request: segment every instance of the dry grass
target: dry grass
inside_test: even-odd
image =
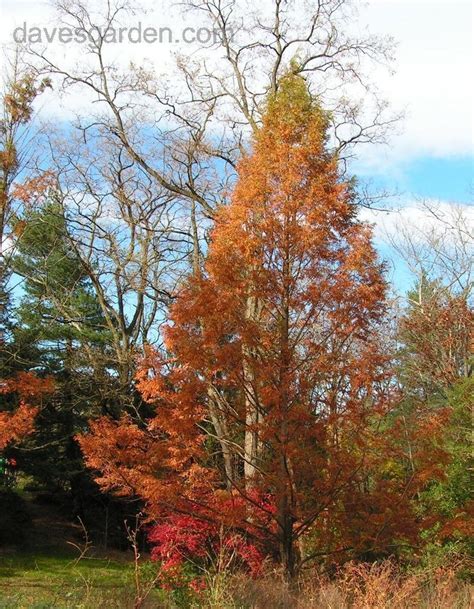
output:
[[[468,583],[459,580],[456,576],[455,570],[446,568],[414,575],[402,575],[393,564],[388,562],[376,565],[367,565],[355,564],[346,566],[335,580],[315,575],[307,576],[297,590],[292,591],[277,577],[269,575],[258,580],[238,577],[229,580],[225,586],[221,581],[210,586],[208,598],[199,607],[211,609],[469,609],[474,607],[472,589]]]

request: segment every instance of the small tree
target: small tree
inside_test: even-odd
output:
[[[456,553],[473,551],[469,548],[474,508],[471,479],[472,465],[472,440],[471,436],[473,376],[472,338],[474,334],[474,315],[468,299],[469,290],[461,290],[452,282],[447,286],[437,279],[433,280],[428,274],[422,272],[420,280],[407,296],[408,304],[399,321],[398,338],[400,346],[398,354],[399,369],[398,374],[403,396],[397,416],[406,430],[401,439],[410,457],[410,467],[417,470],[420,451],[425,440],[419,433],[420,425],[442,419],[443,425],[437,440],[444,453],[443,476],[430,479],[419,499],[419,511],[432,516],[432,525],[426,539],[428,543],[427,549],[443,556],[453,549]]]

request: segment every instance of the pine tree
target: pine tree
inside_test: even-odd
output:
[[[40,374],[54,377],[56,386],[55,394],[45,401],[36,421],[36,433],[29,439],[27,448],[43,447],[23,454],[21,464],[23,469],[48,488],[70,490],[79,501],[82,485],[88,486],[80,453],[73,436],[86,428],[88,418],[107,412],[103,398],[114,383],[112,370],[107,369],[107,337],[99,305],[77,258],[68,245],[66,219],[52,194],[42,205],[30,210],[17,223],[17,252],[12,263],[13,271],[22,278],[23,295],[15,313],[15,324],[12,331],[12,348],[24,365]]]

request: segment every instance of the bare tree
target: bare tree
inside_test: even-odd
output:
[[[406,264],[409,270],[418,280],[421,287],[423,276],[439,283],[439,288],[462,296],[467,299],[472,298],[474,247],[474,220],[470,207],[457,204],[443,204],[424,199],[419,203],[416,222],[402,217],[396,222],[394,231],[386,231],[386,239]]]
[[[159,338],[159,325],[164,322],[166,309],[172,299],[176,285],[188,267],[192,248],[189,226],[180,206],[167,191],[156,184],[116,143],[94,142],[97,146],[85,146],[76,140],[69,145],[56,146],[52,153],[57,171],[57,195],[67,223],[69,243],[88,277],[99,302],[113,350],[115,366],[123,389],[129,387],[134,375],[136,356],[147,342],[157,342]]]
[[[199,49],[190,56],[178,56],[177,73],[173,75],[173,85],[142,65],[126,71],[107,61],[107,31],[118,27],[130,14],[133,6],[126,0],[108,1],[101,16],[94,13],[83,0],[57,3],[61,22],[85,33],[96,32],[88,46],[88,61],[81,57],[81,66],[70,71],[45,52],[31,49],[41,72],[57,77],[66,89],[88,90],[100,111],[81,119],[78,126],[85,133],[98,130],[118,140],[131,159],[173,196],[199,205],[205,215],[212,217],[218,204],[224,202],[238,159],[245,151],[250,133],[258,129],[268,95],[276,91],[280,76],[290,69],[307,77],[314,93],[330,111],[333,123],[332,140],[343,164],[350,158],[357,144],[383,141],[397,117],[386,113],[386,103],[380,100],[364,74],[368,63],[391,63],[394,44],[392,40],[369,35],[364,37],[346,34],[356,16],[354,3],[349,0],[322,0],[310,5],[300,0],[274,0],[264,3],[260,9],[250,10],[246,2],[235,0],[187,0],[185,10],[217,34],[210,44]]]

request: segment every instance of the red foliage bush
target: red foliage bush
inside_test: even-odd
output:
[[[151,552],[152,560],[160,561],[163,578],[162,584],[173,586],[182,581],[182,569],[186,563],[204,572],[213,568],[238,569],[247,572],[250,576],[255,577],[260,573],[265,557],[264,553],[257,543],[249,540],[245,533],[238,533],[232,530],[228,531],[214,522],[209,522],[194,516],[178,514],[172,514],[161,522],[151,527],[147,538],[153,547]],[[198,576],[189,583],[193,589],[199,588],[204,585],[204,580]]]

